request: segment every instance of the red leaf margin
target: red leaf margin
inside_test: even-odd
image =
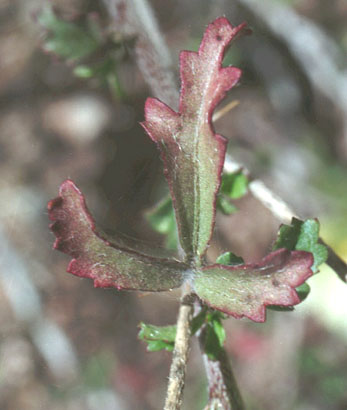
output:
[[[237,318],[247,317],[256,322],[264,322],[266,318],[266,306],[272,305],[283,306],[292,306],[301,302],[295,288],[304,283],[313,273],[311,269],[314,262],[313,253],[302,251],[291,251],[281,248],[265,256],[260,262],[248,264],[231,266],[216,264],[201,268],[192,280],[192,285],[199,298],[209,306]],[[228,301],[221,301],[227,292]],[[215,302],[211,299],[216,296]]]
[[[50,201],[47,205],[49,216],[52,222],[50,228],[56,237],[53,248],[73,257],[67,268],[68,272],[80,277],[93,278],[95,287],[112,287],[126,290],[165,291],[180,287],[184,279],[184,273],[188,266],[173,259],[155,258],[127,248],[123,248],[109,241],[97,230],[94,220],[87,207],[84,196],[71,180],[66,180],[61,184],[58,197]]]
[[[175,212],[181,246],[189,259],[192,257],[201,260],[211,239],[215,222],[216,200],[221,181],[221,175],[224,163],[227,141],[223,136],[215,134],[212,123],[212,115],[215,108],[225,95],[238,81],[241,75],[241,70],[235,67],[222,67],[222,62],[226,48],[230,43],[245,27],[245,22],[234,28],[225,17],[220,17],[208,25],[200,45],[198,52],[184,51],[180,52],[180,66],[181,88],[178,114],[165,104],[155,98],[147,98],[145,106],[145,121],[142,125],[150,137],[158,146],[164,165],[164,173],[169,186]],[[199,136],[189,134],[192,128],[199,129]],[[189,179],[194,180],[196,176],[199,182],[188,186]],[[210,160],[214,165],[211,170]],[[206,210],[201,211],[202,205]],[[200,155],[196,154],[200,149]],[[201,182],[206,177],[206,181]]]

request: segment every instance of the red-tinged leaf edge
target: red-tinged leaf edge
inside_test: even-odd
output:
[[[295,289],[306,281],[313,273],[311,269],[314,262],[313,254],[303,251],[289,251],[285,249],[279,249],[269,254],[258,263],[232,266],[222,265],[217,264],[205,267],[195,273],[192,283],[194,289],[199,298],[210,307],[221,311],[236,318],[246,317],[256,322],[264,322],[266,318],[266,306],[272,305],[283,306],[292,306],[300,303],[300,299]]]
[[[76,276],[94,279],[94,287],[112,287],[127,290],[164,291],[179,287],[183,282],[186,269],[186,265],[173,259],[163,259],[141,254],[131,249],[122,248],[112,243],[97,230],[94,220],[88,209],[83,195],[71,180],[66,180],[61,184],[58,197],[48,202],[48,212],[52,223],[50,227],[56,237],[54,248],[73,257],[66,270]]]
[[[164,173],[168,182],[175,212],[181,246],[189,259],[194,258],[200,261],[205,253],[211,238],[215,222],[216,204],[216,198],[221,182],[221,175],[224,163],[227,140],[222,136],[214,133],[212,122],[212,115],[216,106],[224,97],[227,91],[237,83],[241,75],[241,70],[235,67],[222,67],[222,62],[225,50],[230,43],[245,27],[245,23],[233,28],[226,18],[222,17],[217,19],[207,27],[198,52],[182,51],[180,55],[180,66],[181,88],[178,114],[158,99],[148,98],[145,105],[145,120],[142,124],[151,139],[158,145],[164,165]],[[200,130],[199,141],[200,153],[194,136],[188,133],[193,125]],[[204,172],[201,165],[196,166],[202,174],[195,175],[194,163],[199,164],[205,164],[206,169],[205,176],[211,179],[203,182]],[[201,79],[205,77],[209,79],[209,91],[197,92],[202,88]],[[188,187],[186,182],[195,180],[196,175],[199,186]],[[197,62],[199,74],[194,76],[194,61]],[[215,164],[212,172],[208,162]],[[200,71],[202,67],[206,67],[206,71]]]

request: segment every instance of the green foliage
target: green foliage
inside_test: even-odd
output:
[[[92,356],[87,362],[84,369],[83,374],[83,378],[84,384],[88,387],[93,389],[104,388],[109,385],[110,376],[111,372],[114,365],[114,359],[110,353],[104,352]]]
[[[44,48],[45,50],[69,61],[74,61],[82,58],[94,52],[98,48],[100,41],[97,31],[90,26],[84,26],[62,20],[56,16],[51,7],[45,7],[42,11],[38,18],[40,24],[48,31],[48,35],[44,42]]]
[[[217,198],[217,207],[223,214],[227,215],[237,212],[237,207],[230,201],[233,200],[238,199],[245,195],[248,191],[248,186],[249,182],[247,176],[241,170],[233,173],[223,173],[222,177],[222,181],[219,194]]]
[[[245,195],[248,191],[248,186],[249,182],[247,177],[242,170],[232,173],[223,173],[221,186],[220,191],[223,194],[233,199],[238,199]]]
[[[206,325],[204,331],[204,351],[211,360],[217,360],[220,352],[224,345],[225,340],[226,336],[224,327],[221,320],[225,317],[220,312],[216,311],[209,311],[206,317]]]
[[[51,7],[46,6],[41,12],[38,18],[39,23],[47,31],[43,43],[43,48],[48,52],[64,60],[68,63],[74,65],[73,73],[78,77],[84,79],[96,78],[105,86],[109,88],[114,97],[123,97],[124,93],[119,83],[116,69],[118,63],[123,57],[124,53],[124,49],[122,41],[117,43],[108,41],[101,28],[97,23],[95,19],[86,19],[82,22],[72,22],[63,20],[56,16]],[[93,56],[99,53],[102,57],[98,56],[97,61],[93,61]]]
[[[315,219],[309,219],[305,221],[302,221],[296,218],[292,218],[291,225],[282,225],[279,230],[277,239],[273,247],[274,251],[276,249],[285,248],[289,250],[300,250],[310,252],[313,254],[314,259],[314,263],[311,269],[315,274],[318,270],[319,266],[326,261],[328,254],[326,247],[323,245],[318,243],[319,235],[319,222]],[[296,290],[301,301],[303,301],[308,295],[310,291],[310,287],[306,282],[300,286],[296,288]],[[268,306],[269,309],[279,311],[291,311],[295,309],[292,307]]]
[[[147,350],[152,352],[162,350],[172,351],[174,347],[175,338],[176,334],[176,325],[168,326],[158,326],[146,324],[142,322],[140,324],[140,331],[138,335],[139,339],[145,341],[147,344]]]
[[[216,206],[219,211],[220,211],[225,215],[230,215],[237,212],[238,210],[238,208],[233,204],[229,198],[223,195],[219,195],[217,198],[217,202]]]
[[[225,317],[222,313],[215,311],[208,311],[207,308],[203,308],[198,315],[193,318],[191,325],[191,331],[192,335],[199,331],[206,324],[206,331],[208,335],[207,342],[207,350],[210,357],[218,353],[220,347],[223,346],[225,339],[225,331],[221,321]],[[158,326],[147,324],[140,322],[140,331],[138,335],[139,339],[147,343],[147,350],[152,352],[162,350],[173,351],[176,334],[176,325],[164,326]]]
[[[147,219],[154,230],[166,236],[165,246],[169,249],[177,249],[178,239],[176,222],[171,197],[167,196],[155,207],[146,214]],[[223,213],[227,215],[237,212],[237,207],[230,201],[233,199],[239,199],[248,192],[248,178],[240,171],[233,173],[223,173],[220,192],[217,198],[217,208]],[[220,264],[224,262],[216,262]]]
[[[231,252],[225,252],[225,253],[220,255],[216,260],[217,265],[218,264],[225,265],[239,265],[244,263],[244,262],[243,258],[238,256]]]
[[[273,247],[274,251],[276,249],[285,248],[289,250],[300,250],[310,252],[314,255],[314,264],[311,269],[315,274],[318,270],[319,266],[327,260],[328,254],[327,248],[323,245],[318,243],[319,237],[319,222],[315,219],[307,219],[306,221],[302,221],[296,218],[292,218],[291,225],[282,225],[280,228],[277,239]]]
[[[169,196],[163,200],[155,207],[146,214],[147,219],[154,230],[166,236],[165,244],[168,249],[177,249],[177,230],[174,212],[171,197]]]

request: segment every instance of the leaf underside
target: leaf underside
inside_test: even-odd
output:
[[[51,228],[56,237],[54,248],[73,257],[66,271],[77,276],[90,278],[94,280],[94,287],[114,287],[118,289],[152,291],[163,291],[181,286],[187,265],[173,260],[156,258],[139,253],[130,249],[124,249],[108,241],[97,231],[94,221],[87,208],[83,195],[71,180],[66,180],[60,187],[59,196],[48,203],[49,216],[52,221]]]
[[[289,251],[285,249],[280,249],[269,254],[259,263],[233,266],[215,265],[205,267],[196,272],[193,282],[194,289],[198,296],[209,306],[237,318],[246,317],[257,322],[264,322],[266,317],[266,305],[291,306],[299,303],[300,299],[295,289],[313,274],[311,268],[313,261],[312,253],[301,251]]]
[[[198,52],[183,51],[180,55],[181,94],[178,113],[156,99],[148,98],[145,107],[145,117],[146,121],[142,124],[152,140],[157,143],[164,163],[164,172],[169,185],[175,211],[181,245],[188,258],[199,261],[204,254],[211,237],[214,224],[215,214],[216,196],[219,189],[226,148],[226,138],[214,133],[211,119],[215,107],[240,78],[241,71],[234,67],[221,67],[225,50],[229,43],[243,28],[244,24],[232,27],[226,18],[217,18],[206,30]]]

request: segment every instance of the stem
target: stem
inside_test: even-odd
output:
[[[228,410],[244,410],[245,408],[234,376],[228,358],[227,354],[224,348],[222,348],[218,357],[218,360],[210,360],[207,355],[203,353],[203,358],[208,379],[209,393],[209,400],[205,410],[215,410],[219,409]]]
[[[181,409],[185,378],[186,369],[190,347],[191,331],[191,324],[194,310],[193,303],[194,298],[186,288],[186,293],[182,296],[177,322],[177,329],[173,354],[170,370],[169,380],[166,399],[165,402],[164,410],[177,410]]]
[[[204,410],[243,410],[245,409],[240,392],[237,385],[228,357],[227,353],[224,348],[220,348],[218,354],[217,359],[213,359],[209,358],[205,351],[206,337],[206,328],[204,325],[197,333],[205,367],[208,383],[208,402]],[[196,302],[194,306],[195,314],[196,316],[201,310],[201,303]]]

